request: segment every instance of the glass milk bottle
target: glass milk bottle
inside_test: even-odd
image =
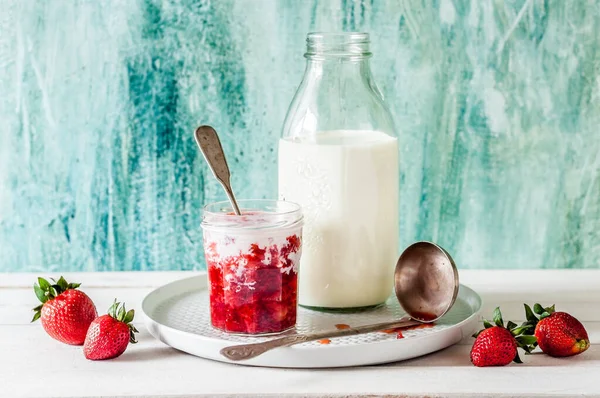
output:
[[[299,274],[299,305],[318,310],[350,312],[380,305],[386,301],[393,289],[393,273],[398,254],[398,196],[399,186],[398,143],[392,119],[372,76],[369,64],[371,56],[368,33],[310,33],[307,38],[306,67],[304,76],[288,110],[279,144],[278,173],[279,199],[300,203],[305,216],[303,248]]]

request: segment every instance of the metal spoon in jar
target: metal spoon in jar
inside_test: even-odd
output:
[[[413,326],[423,323],[431,323],[436,321],[446,314],[454,304],[459,291],[459,281],[457,268],[451,256],[442,248],[434,243],[426,242],[417,242],[408,247],[401,255],[396,265],[394,276],[395,295],[400,304],[408,315],[398,320],[375,324],[360,326],[346,329],[307,334],[295,334],[263,342],[225,347],[219,352],[231,361],[239,361],[253,358],[275,348],[293,345],[323,339],[368,333],[382,330]]]
[[[231,204],[236,215],[242,215],[232,190],[230,182],[230,173],[223,149],[217,133],[213,127],[204,125],[197,128],[194,135],[197,143],[215,177],[221,184],[225,190]]]

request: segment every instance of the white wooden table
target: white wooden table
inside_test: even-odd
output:
[[[600,396],[600,346],[593,345],[584,355],[566,359],[555,359],[539,354],[522,357],[524,364],[497,368],[474,368],[469,361],[470,339],[447,349],[422,358],[393,364],[346,369],[305,370],[256,368],[219,363],[194,357],[174,350],[153,339],[145,329],[138,311],[139,344],[130,346],[122,356],[114,360],[93,362],[85,359],[81,348],[64,345],[47,336],[39,323],[30,324],[32,309],[36,304],[36,298],[31,287],[37,275],[29,274],[0,274],[0,397],[81,397],[102,396],[106,397],[223,396],[332,396],[336,397],[363,396],[500,396],[505,397],[541,395],[572,397],[578,395]],[[500,305],[506,319],[522,320],[522,302],[549,304],[556,303],[559,310],[567,310],[584,322],[594,345],[600,342],[600,270],[538,271],[464,271],[460,272],[461,282],[475,289],[484,299],[484,315],[489,316],[495,306]],[[192,275],[185,272],[162,273],[104,273],[64,274],[68,280],[82,282],[82,289],[94,300],[100,312],[106,311],[115,297],[138,310],[142,299],[152,289],[167,282]]]

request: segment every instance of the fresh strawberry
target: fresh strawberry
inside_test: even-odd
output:
[[[493,315],[494,325],[486,320],[483,321],[485,329],[473,335],[476,339],[473,345],[470,355],[471,361],[474,365],[479,367],[492,366],[502,366],[507,365],[513,361],[521,363],[517,348],[520,347],[529,353],[531,349],[531,345],[536,339],[532,336],[526,336],[522,333],[532,327],[528,325],[518,326],[514,323],[509,321],[505,328],[500,309],[496,308]]]
[[[129,343],[136,343],[135,337],[134,333],[138,332],[136,328],[131,324],[134,318],[134,309],[126,311],[124,305],[115,300],[114,304],[109,308],[107,315],[103,315],[95,319],[90,326],[85,339],[84,348],[84,354],[87,359],[94,360],[99,360],[115,358],[121,355],[126,349]]]
[[[525,303],[527,323],[535,327],[534,334],[537,340],[537,344],[544,353],[554,357],[565,357],[579,354],[587,350],[590,345],[588,335],[584,327],[576,318],[565,312],[555,312],[555,306],[544,308],[539,304],[535,304],[533,310]]]
[[[38,284],[34,284],[34,292],[42,304],[34,308],[35,313],[32,322],[40,318],[44,330],[53,338],[64,343],[72,345],[83,345],[89,325],[97,316],[96,307],[90,298],[80,290],[75,290],[81,285],[77,283],[69,283],[61,276],[57,282],[52,278],[53,284],[42,278],[38,278]]]

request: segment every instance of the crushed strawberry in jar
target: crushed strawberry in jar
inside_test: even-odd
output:
[[[210,307],[211,321],[214,327],[227,332],[250,334],[262,334],[280,332],[295,327],[296,319],[298,269],[301,250],[301,233],[288,235],[263,237],[254,241],[247,236],[234,238],[211,232],[205,233],[204,240],[209,280]]]

